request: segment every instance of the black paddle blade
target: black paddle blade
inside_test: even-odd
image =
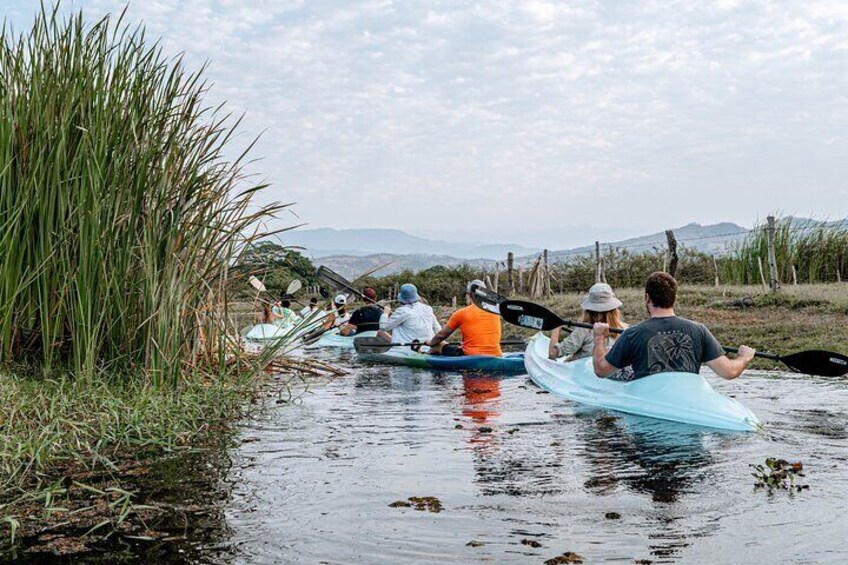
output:
[[[824,376],[841,376],[848,373],[848,356],[837,353],[819,350],[808,350],[780,357],[780,361],[787,365],[792,371],[811,375]]]
[[[337,291],[346,291],[358,295],[360,294],[359,290],[348,280],[325,266],[320,266],[316,273],[316,277]]]
[[[392,343],[387,341],[380,337],[355,337],[353,341],[355,351],[360,354],[379,354],[387,352],[393,347]]]
[[[480,308],[488,312],[498,315],[500,315],[499,306],[506,298],[495,292],[476,285],[471,287],[471,298],[473,303]]]
[[[554,313],[542,306],[531,302],[515,300],[506,300],[500,304],[499,308],[502,318],[509,323],[526,328],[543,331],[551,330],[564,325],[564,321]]]

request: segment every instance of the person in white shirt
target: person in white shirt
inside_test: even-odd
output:
[[[392,313],[387,306],[380,322],[380,330],[377,335],[395,343],[407,343],[418,342],[425,343],[442,329],[431,307],[421,302],[415,285],[408,283],[401,286],[397,300],[402,304]]]
[[[314,297],[310,299],[310,300],[308,305],[301,309],[300,314],[301,317],[305,318],[309,316],[314,312],[318,310],[318,299]]]

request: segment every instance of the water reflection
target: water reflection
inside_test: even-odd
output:
[[[704,447],[702,438],[704,430],[691,426],[631,415],[581,409],[577,411],[578,440],[583,446],[583,451],[593,470],[591,478],[586,481],[586,487],[598,494],[608,493],[622,485],[636,492],[648,494],[654,502],[673,503],[684,493],[694,489],[692,484],[703,479],[706,469],[712,462],[712,457]]]

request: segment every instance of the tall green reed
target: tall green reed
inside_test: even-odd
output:
[[[17,35],[4,26],[0,40],[0,267],[0,362],[27,361],[48,371],[57,364],[67,365],[79,375],[93,375],[100,371],[145,371],[156,383],[177,383],[186,369],[205,356],[213,369],[223,369],[227,333],[226,292],[232,261],[254,237],[256,223],[277,211],[281,206],[255,207],[250,200],[265,185],[253,183],[243,172],[244,153],[230,163],[224,155],[239,121],[203,101],[208,87],[201,72],[186,71],[180,58],[168,60],[157,43],[149,41],[142,27],[131,28],[119,18],[109,17],[87,25],[81,12],[66,18],[43,7],[30,30]]]
[[[785,284],[793,281],[792,269],[795,268],[798,283],[815,283],[843,281],[848,280],[848,224],[815,222],[798,223],[789,218],[781,218],[776,221],[775,238],[775,253],[779,279]],[[731,254],[720,262],[722,269],[722,281],[737,284],[757,284],[761,282],[759,269],[761,263],[765,277],[768,281],[768,234],[765,224],[758,224]]]

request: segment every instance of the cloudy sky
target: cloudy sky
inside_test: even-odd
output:
[[[413,232],[546,245],[559,236],[553,248],[592,240],[599,232],[614,235],[657,230],[693,222],[734,221],[748,226],[773,210],[832,218],[848,216],[848,3],[837,0],[774,3],[754,1],[668,2],[549,2],[532,0],[440,1],[139,0],[129,5],[128,20],[145,23],[171,53],[185,52],[190,66],[210,61],[209,74],[215,85],[210,101],[227,100],[233,110],[246,113],[242,141],[263,133],[254,155],[263,159],[255,167],[272,183],[267,198],[297,202],[296,213],[312,226],[401,228]],[[30,22],[38,0],[3,0],[5,15],[19,28]],[[64,1],[65,9],[83,8],[92,18],[122,9],[126,2],[103,0]]]

